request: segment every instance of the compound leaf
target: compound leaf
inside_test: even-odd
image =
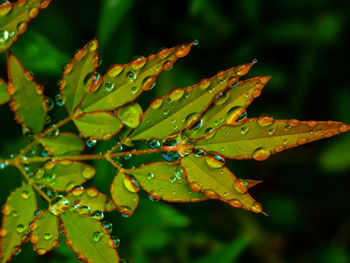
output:
[[[34,178],[35,182],[42,185],[48,186],[58,191],[69,191],[76,186],[80,185],[90,179],[94,176],[96,171],[95,168],[87,164],[75,161],[65,160],[58,161],[53,161],[48,163],[42,168],[37,171]]]
[[[130,216],[134,213],[139,203],[139,196],[137,192],[139,191],[139,186],[138,188],[136,183],[127,175],[119,171],[117,175],[115,176],[111,185],[111,196],[118,209],[118,211],[124,215]]]
[[[30,229],[31,233],[30,236],[30,240],[33,246],[35,251],[40,255],[46,254],[46,253],[55,248],[59,245],[60,230],[59,227],[59,218],[49,212],[45,211],[39,215],[31,225]]]
[[[198,129],[189,130],[185,134],[191,138],[199,138],[204,136],[225,124],[232,124],[239,120],[239,118],[254,99],[260,95],[262,89],[271,78],[266,76],[261,76],[241,81],[236,84],[225,91],[219,96],[215,100],[206,112],[205,112],[201,118],[202,124]]]
[[[81,134],[86,137],[97,140],[109,140],[113,136],[120,131],[123,126],[123,124],[115,115],[110,112],[100,111],[92,112],[75,116],[73,120]]]
[[[266,159],[272,154],[313,141],[329,137],[350,130],[350,125],[338,122],[330,121],[319,121],[321,122],[311,121],[285,120],[275,120],[271,117],[263,117],[248,119],[247,121],[235,126],[224,126],[206,137],[196,142],[196,147],[209,152],[215,152],[227,158],[238,159],[253,159],[261,161]]]
[[[99,75],[95,73],[98,65],[98,57],[97,50],[98,44],[95,38],[88,43],[79,51],[74,55],[74,57],[65,67],[62,80],[60,86],[60,90],[65,102],[66,107],[69,112],[73,112],[82,101],[85,96],[94,89],[98,85],[99,81]]]
[[[22,243],[26,241],[28,237],[29,231],[29,225],[34,218],[34,213],[37,208],[35,194],[31,186],[27,185],[23,185],[15,190],[8,198],[6,203],[3,208],[3,218],[2,227],[0,233],[0,263],[8,262],[11,258],[20,248]]]
[[[111,66],[107,72],[103,77],[101,87],[94,92],[89,94],[82,104],[82,111],[87,112],[101,110],[112,110],[134,100],[145,90],[151,89],[160,73],[171,68],[177,59],[187,55],[193,43],[188,44],[182,44],[170,49],[165,49],[154,55],[150,55],[148,58],[142,57],[127,64],[122,65],[118,64]]]
[[[192,190],[202,192],[208,197],[212,199],[219,199],[230,204],[232,207],[238,207],[257,213],[262,213],[262,206],[257,202],[247,193],[248,189],[247,184],[244,180],[236,178],[228,168],[224,167],[222,162],[211,156],[206,156],[198,157],[193,154],[189,154],[180,161],[184,169],[185,176]]]
[[[226,71],[222,71],[212,78],[203,80],[198,84],[182,89],[178,88],[174,89],[168,94],[153,101],[151,105],[146,111],[140,124],[131,135],[131,139],[135,140],[144,139],[148,139],[152,137],[158,138],[162,138],[190,127],[198,120],[202,114],[208,107],[215,98],[229,86],[233,85],[239,78],[241,76],[247,73],[253,64],[254,63],[249,63],[232,68]]]
[[[101,222],[95,220],[91,217],[87,216],[83,216],[71,211],[68,211],[61,216],[64,231],[66,238],[66,243],[76,254],[79,259],[86,262],[97,263],[102,263],[119,262],[119,257],[114,243],[110,236],[110,234],[101,224]]]
[[[6,82],[2,79],[0,77],[0,104],[2,104],[6,103],[10,100],[10,96],[7,90],[8,86]]]
[[[11,96],[11,108],[15,113],[17,121],[26,127],[30,129],[35,133],[39,133],[43,128],[48,108],[43,95],[43,88],[35,82],[31,73],[25,69],[17,57],[13,54],[9,53],[7,62],[8,66],[8,70],[9,84],[8,91]]]
[[[84,149],[84,143],[80,137],[72,133],[60,133],[58,136],[54,137],[40,138],[39,140],[40,142],[50,154],[57,156],[68,155],[72,155],[81,153]]]
[[[111,199],[105,195],[101,193],[96,189],[91,187],[92,188],[85,189],[79,188],[74,190],[67,196],[67,200],[68,200],[70,204],[78,207],[78,209],[84,207],[88,207],[88,210],[93,213],[95,211],[107,212],[112,211],[116,209],[116,207]]]
[[[26,31],[28,23],[35,17],[37,16],[40,10],[46,8],[52,0],[44,0],[46,1],[38,0],[19,0],[14,3],[7,1],[0,5],[0,54],[1,54],[11,47],[20,35]]]
[[[197,202],[207,200],[207,198],[204,194],[197,192],[192,191],[189,186],[183,174],[183,171],[181,167],[176,165],[170,165],[163,162],[157,162],[134,169],[124,171],[134,176],[138,181],[143,189],[149,193],[150,197],[156,199],[160,199],[171,202]]]

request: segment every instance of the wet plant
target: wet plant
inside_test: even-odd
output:
[[[38,255],[43,255],[59,245],[59,236],[64,235],[68,246],[75,252],[80,260],[91,262],[119,262],[117,248],[119,239],[111,235],[112,225],[103,221],[104,213],[118,210],[124,217],[130,217],[138,207],[140,188],[148,193],[150,199],[172,202],[199,202],[211,199],[218,199],[234,207],[266,215],[261,205],[250,196],[248,190],[261,181],[237,178],[225,165],[225,159],[254,159],[261,162],[274,154],[293,147],[348,131],[350,126],[344,123],[332,121],[320,121],[278,120],[270,116],[262,115],[256,118],[248,118],[246,110],[271,78],[265,75],[242,80],[257,60],[219,72],[214,76],[186,88],[175,88],[162,97],[154,99],[144,112],[137,100],[142,93],[154,88],[158,76],[164,71],[171,69],[176,61],[188,54],[197,41],[162,50],[147,57],[139,57],[127,64],[113,64],[104,75],[97,72],[99,61],[97,40],[93,39],[77,52],[69,63],[65,65],[58,93],[54,100],[44,95],[44,88],[35,81],[33,75],[11,51],[7,56],[8,81],[0,79],[0,100],[2,104],[8,103],[29,142],[25,148],[11,158],[0,158],[0,170],[11,166],[16,167],[24,177],[22,185],[11,193],[2,209],[3,219],[0,235],[0,260],[7,263],[21,248],[22,243],[29,239]],[[48,6],[49,1],[27,0],[14,3],[6,2],[0,6],[0,52],[8,50],[20,34],[24,32],[28,22],[38,14],[39,10]],[[83,184],[95,176],[96,170],[87,161],[101,159],[115,166],[116,174],[110,187],[110,198],[92,187],[83,189]],[[67,113],[65,118],[54,124],[47,126],[50,121],[49,113],[52,107],[64,107]],[[88,149],[96,146],[99,141],[112,141],[112,146],[97,154],[91,154]],[[155,156],[136,166],[132,159],[142,155]],[[71,132],[60,132],[67,123],[73,123],[75,127]],[[38,206],[37,198],[45,200],[46,207]]]

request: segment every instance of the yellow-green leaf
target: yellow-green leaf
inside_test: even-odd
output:
[[[255,98],[259,96],[262,88],[266,85],[270,78],[271,77],[264,76],[252,78],[238,82],[237,84],[223,92],[221,95],[216,98],[214,102],[204,114],[201,118],[202,124],[198,129],[186,131],[186,135],[192,138],[199,138],[204,136],[210,133],[214,130],[226,124],[232,124],[240,118],[245,112],[245,110]]]
[[[48,252],[59,245],[60,230],[59,227],[59,218],[49,212],[45,211],[39,215],[31,225],[30,229],[31,233],[30,236],[30,240],[33,246],[35,251],[40,255],[46,254]]]
[[[76,254],[79,259],[86,262],[95,263],[104,263],[119,262],[119,257],[114,243],[109,233],[101,224],[101,222],[95,220],[91,217],[87,216],[83,216],[71,211],[68,211],[61,215],[64,231],[66,238],[66,243]]]
[[[93,177],[96,171],[95,168],[87,164],[75,161],[65,160],[59,161],[53,161],[46,164],[43,168],[39,169],[35,175],[34,180],[39,184],[51,187],[57,191],[64,191],[68,192],[74,187],[82,184]]]
[[[133,101],[145,90],[151,89],[160,73],[171,68],[177,59],[187,55],[193,43],[188,44],[182,44],[170,49],[165,49],[154,55],[150,55],[148,58],[143,57],[135,60],[127,64],[120,65],[118,64],[111,66],[107,72],[103,77],[101,87],[94,92],[88,95],[88,96],[82,105],[82,110],[85,112],[100,110],[113,110],[129,102]]]
[[[2,104],[6,103],[10,100],[10,96],[7,90],[8,86],[6,82],[2,79],[0,77],[0,104]]]
[[[8,68],[9,85],[8,90],[11,96],[11,109],[15,112],[16,120],[21,124],[32,130],[35,133],[39,133],[43,128],[48,108],[43,96],[43,88],[35,82],[31,73],[25,69],[17,57],[13,54],[9,53],[7,62]]]
[[[40,138],[39,140],[40,142],[50,154],[57,156],[70,155],[78,154],[82,152],[84,149],[84,143],[80,137],[72,133],[60,133],[58,136],[54,137]]]
[[[88,210],[92,213],[95,211],[102,211],[100,212],[112,211],[116,209],[115,205],[111,199],[105,195],[101,193],[96,189],[91,187],[92,188],[84,189],[79,188],[74,190],[67,196],[67,200],[69,201],[70,205],[73,205],[80,209],[83,207],[88,207]]]
[[[140,124],[131,135],[131,139],[136,140],[154,138],[163,138],[167,136],[178,132],[184,129],[192,126],[195,122],[199,120],[203,112],[205,111],[215,98],[229,86],[233,85],[239,78],[241,76],[247,73],[253,64],[254,63],[249,63],[232,68],[226,71],[222,71],[212,78],[203,80],[198,84],[182,89],[178,88],[174,89],[168,94],[153,101],[151,105],[146,111]]]
[[[126,169],[125,173],[133,175],[138,181],[143,189],[149,193],[150,197],[156,199],[160,199],[171,202],[195,202],[207,200],[207,197],[201,193],[192,191],[189,186],[183,174],[183,171],[181,167],[176,165],[170,165],[166,163],[162,162],[155,162],[135,169],[127,170]]]
[[[238,207],[257,213],[263,212],[262,211],[261,205],[254,200],[247,192],[248,190],[247,183],[243,180],[236,178],[228,168],[224,167],[222,162],[211,156],[204,156],[198,157],[192,154],[191,154],[181,159],[181,164],[184,168],[185,176],[190,185],[191,189],[195,191],[200,191],[210,198],[215,199],[219,199],[230,204],[231,206]]]
[[[60,87],[61,93],[64,99],[66,108],[69,112],[73,112],[82,101],[85,96],[94,89],[100,83],[99,75],[95,73],[98,63],[98,57],[97,50],[98,44],[96,39],[93,39],[87,44],[78,52],[77,52],[72,60],[66,65]]]
[[[224,126],[206,138],[201,139],[196,142],[196,147],[209,152],[215,152],[227,158],[242,159],[253,159],[261,161],[266,159],[272,154],[313,141],[329,137],[350,130],[350,125],[339,122],[329,121],[322,121],[318,122],[314,121],[282,120],[275,120],[271,117],[263,117],[248,119],[247,121],[235,126]]]
[[[111,196],[118,209],[118,211],[124,215],[129,216],[133,214],[137,207],[139,203],[139,196],[137,192],[139,191],[139,187],[137,187],[137,182],[135,182],[127,175],[119,171],[117,175],[115,176],[113,181],[111,185]]]
[[[119,132],[123,126],[123,123],[113,114],[109,112],[100,111],[96,112],[92,112],[84,114],[77,115],[73,120],[81,134],[85,137],[92,139],[99,140],[109,140],[113,136]]]
[[[3,214],[3,219],[2,226],[0,232],[0,263],[8,262],[11,258],[20,248],[22,243],[28,239],[29,229],[29,225],[34,218],[34,213],[37,208],[35,194],[31,186],[27,185],[23,185],[15,190],[8,198],[2,210]]]
[[[126,105],[118,109],[117,114],[118,118],[127,126],[131,128],[136,128],[139,124],[142,118],[143,111],[141,107],[138,103],[134,102]]]
[[[20,35],[26,31],[28,23],[35,17],[37,16],[40,10],[47,7],[52,0],[19,0],[14,3],[7,1],[0,5],[0,54],[4,52],[11,47]]]

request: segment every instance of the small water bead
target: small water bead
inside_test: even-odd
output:
[[[59,94],[58,93],[55,97],[55,101],[56,105],[60,106],[60,107],[64,105],[64,101],[61,95]]]
[[[206,152],[200,149],[193,149],[193,151],[192,151],[195,155],[196,157],[200,157],[206,155]]]
[[[26,229],[24,225],[20,224],[19,223],[16,227],[16,232],[20,234],[24,232]]]
[[[102,225],[110,234],[112,232],[113,226],[111,222],[107,221],[103,221],[102,224]]]
[[[21,196],[21,198],[26,200],[27,199],[29,198],[30,194],[29,195],[28,191],[22,191]]]
[[[95,169],[92,168],[92,167],[88,167],[84,169],[82,173],[82,175],[85,179],[89,179],[93,177],[95,173]]]
[[[234,182],[234,187],[236,190],[238,192],[243,194],[247,192],[248,190],[248,184],[245,180],[237,178]]]
[[[276,131],[275,129],[269,129],[268,132],[269,135],[273,135]]]
[[[31,7],[33,8],[30,8],[28,13],[30,18],[33,18],[37,16],[39,12],[39,8],[35,7]]]
[[[252,64],[253,62],[254,64],[258,62],[257,58],[253,58],[252,60]]]
[[[260,126],[263,127],[269,126],[273,124],[274,122],[274,118],[270,116],[264,115],[260,115],[257,121]]]
[[[176,88],[177,89],[173,89],[170,94],[169,96],[170,98],[171,99],[175,101],[181,99],[183,97],[184,93],[184,89]]]
[[[20,246],[16,246],[13,250],[12,254],[13,252],[15,256],[17,256],[21,253],[22,249]]]
[[[105,83],[105,89],[107,92],[111,92],[114,88],[114,84],[112,82],[108,81]]]
[[[134,81],[136,78],[136,73],[133,71],[128,71],[126,74],[126,75],[129,80],[130,81]]]
[[[59,134],[59,129],[54,127],[57,127],[55,126],[57,125],[53,124],[49,126],[49,129],[54,129],[46,135],[49,137],[57,137]]]
[[[135,59],[131,62],[131,66],[134,70],[138,70],[142,68],[146,64],[147,60],[145,57],[141,56],[136,56],[132,59]]]
[[[147,76],[149,77],[144,78],[142,82],[142,89],[145,90],[149,90],[153,89],[155,85],[156,77],[152,76]]]
[[[288,125],[292,126],[290,127],[295,127],[299,125],[300,123],[300,121],[295,119],[292,119],[288,121]]]
[[[149,200],[155,202],[160,200],[161,198],[161,196],[155,192],[153,191],[152,190],[149,194]]]
[[[5,3],[8,1],[4,1],[0,2],[0,3],[4,4],[1,8],[0,9],[0,15],[3,16],[7,15],[12,9],[12,5],[11,4],[7,4],[5,5]]]
[[[175,170],[174,176],[178,179],[180,179],[178,180],[184,179],[183,171],[181,166],[177,166]]]
[[[209,156],[205,157],[206,159],[206,163],[207,163],[209,167],[214,168],[222,168],[224,166],[225,162],[225,161],[222,157],[218,156]]]
[[[7,229],[3,228],[0,228],[0,237],[5,237],[7,234]]]
[[[103,219],[104,217],[104,216],[103,212],[102,212],[98,210],[94,211],[92,214],[92,218],[99,221]]]
[[[45,233],[44,236],[44,240],[48,241],[49,240],[53,237],[52,236],[50,233]]]
[[[40,210],[35,210],[33,215],[36,217],[40,216],[41,213]]]
[[[91,148],[95,146],[97,142],[98,141],[91,139],[86,140],[86,143],[85,143],[87,147]]]
[[[172,176],[171,178],[170,176],[170,181],[171,183],[175,183],[177,180],[178,179],[174,176]]]
[[[223,92],[225,93],[220,93],[220,95],[214,100],[214,104],[217,105],[221,105],[225,103],[226,103],[226,102],[228,98],[227,93]]]
[[[190,188],[192,191],[199,192],[202,188],[198,183],[194,182],[193,181],[190,185]]]
[[[130,160],[132,158],[132,154],[126,154],[128,155],[124,155],[123,158],[125,160]]]
[[[116,236],[111,236],[111,238],[116,248],[117,247],[120,245],[120,239]]]
[[[152,139],[148,141],[147,144],[150,149],[155,149],[160,147],[160,143],[159,141],[155,139]]]
[[[163,101],[161,98],[158,98],[154,100],[151,104],[151,108],[153,109],[157,109],[162,105]]]
[[[271,153],[271,151],[265,148],[261,147],[262,148],[257,148],[253,153],[253,159],[258,160],[256,161],[261,161],[265,160],[270,157]]]
[[[132,94],[136,94],[138,91],[139,90],[138,87],[135,86],[131,88],[131,92]]]
[[[123,71],[124,67],[121,65],[120,65],[116,64],[118,65],[113,65],[107,72],[108,76],[113,78],[117,76]]]
[[[10,35],[8,31],[6,30],[0,30],[0,44],[4,43],[5,42],[9,39]]]
[[[186,56],[189,52],[191,47],[189,46],[191,45],[184,45],[186,44],[182,45],[176,50],[175,55],[180,58],[181,57],[182,57]]]
[[[199,85],[200,89],[204,90],[208,88],[209,87],[211,82],[210,81],[209,79],[202,79],[199,83]]]
[[[233,200],[229,200],[229,204],[234,207],[239,208],[243,206],[241,202],[240,201],[236,199],[231,199]]]
[[[97,231],[93,233],[93,239],[95,242],[99,242],[102,238],[103,237],[103,233],[98,231]]]
[[[90,188],[86,190],[88,196],[94,198],[92,197],[96,197],[98,194],[98,190],[94,188]]]
[[[251,208],[251,211],[255,213],[261,213],[262,211],[262,207],[260,203],[256,202],[254,202]]]
[[[89,206],[79,206],[78,211],[79,214],[82,215],[90,215],[91,211],[89,210],[91,210]]]
[[[120,210],[120,212],[122,216],[122,217],[127,218],[131,216],[132,214],[132,209],[130,207],[126,206],[122,206]]]
[[[196,46],[199,44],[198,38],[197,40],[196,38],[193,42],[193,45]]]
[[[297,143],[298,145],[302,145],[308,142],[309,141],[305,138],[302,138],[298,140]]]
[[[163,152],[161,155],[164,160],[168,162],[173,162],[177,161],[180,157],[180,154],[176,151],[166,151],[168,152]]]
[[[22,128],[22,132],[23,136],[31,138],[34,136],[34,132],[29,128],[24,126]]]
[[[151,172],[147,174],[147,179],[149,179],[149,180],[154,178],[155,177],[154,173]]]

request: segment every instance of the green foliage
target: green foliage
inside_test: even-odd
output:
[[[22,125],[23,134],[31,141],[14,158],[0,159],[0,167],[12,166],[17,169],[26,181],[8,197],[3,209],[3,219],[0,235],[0,262],[7,262],[20,250],[22,243],[29,238],[37,254],[43,255],[58,246],[62,229],[65,242],[80,260],[88,262],[119,262],[118,238],[113,237],[111,224],[104,221],[104,213],[117,210],[125,217],[130,217],[136,210],[140,202],[139,189],[143,189],[153,201],[162,200],[170,202],[198,202],[210,199],[218,199],[234,207],[264,214],[261,206],[247,191],[261,181],[237,178],[225,164],[225,159],[253,159],[261,161],[283,150],[349,131],[350,125],[344,123],[331,121],[326,122],[289,120],[276,120],[272,117],[247,118],[246,109],[259,94],[271,77],[263,76],[241,80],[256,62],[247,63],[218,73],[214,76],[186,88],[175,88],[162,97],[154,99],[145,111],[136,100],[145,92],[153,89],[157,78],[163,71],[170,70],[178,59],[186,56],[197,41],[162,50],[147,57],[137,57],[129,63],[112,65],[103,76],[98,71],[99,61],[97,40],[93,39],[84,46],[64,68],[57,105],[64,105],[68,114],[49,127],[45,126],[50,119],[47,115],[52,108],[50,98],[44,96],[44,88],[35,81],[33,76],[12,52],[8,53],[7,60],[8,84],[0,78],[0,103],[9,103],[18,123]],[[1,22],[0,33],[0,52],[7,50],[25,29],[30,19],[37,15],[38,11],[48,5],[49,1],[28,1],[1,4],[0,9]],[[84,189],[81,185],[94,177],[97,169],[84,161],[104,160],[118,170],[110,186],[111,198],[92,187]],[[243,235],[226,248],[199,262],[210,262],[214,259],[231,263],[251,240]],[[136,237],[137,241],[143,248],[151,250],[162,246],[171,235],[154,231],[155,244],[145,245],[148,235]],[[159,210],[159,221],[174,216],[173,221],[168,223],[177,227],[187,226],[187,220],[166,208]],[[84,141],[90,149],[99,141],[103,149],[97,155],[84,148]],[[98,30],[105,41],[109,40],[107,36],[112,29],[108,28]],[[130,165],[124,162],[131,158],[141,158]],[[35,195],[39,196],[45,201],[37,205]],[[108,1],[102,11],[107,12]],[[63,127],[70,131],[60,133]],[[130,6],[124,4],[125,13]]]

